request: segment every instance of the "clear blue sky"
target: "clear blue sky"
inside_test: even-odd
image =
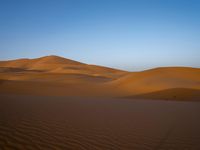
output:
[[[48,55],[58,55],[72,59],[92,64],[102,65],[130,70],[140,70],[154,67],[165,66],[185,66],[200,67],[200,0],[0,0],[0,59],[2,60],[29,57],[27,58],[33,58]]]

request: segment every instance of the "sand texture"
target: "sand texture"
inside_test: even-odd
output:
[[[137,72],[130,72],[106,67],[87,64],[56,56],[46,56],[41,58],[31,59],[22,59],[6,61],[0,61],[0,149],[5,150],[200,150],[200,68],[178,67],[172,67],[158,68]]]
[[[150,150],[187,150],[200,150],[200,102],[190,102],[141,100],[113,99],[76,98],[37,96],[1,95],[0,104],[0,149],[8,149],[31,150],[35,149],[40,150],[58,149],[69,150]]]

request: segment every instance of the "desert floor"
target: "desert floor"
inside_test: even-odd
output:
[[[83,98],[77,98],[49,96],[42,96],[8,95],[0,94],[0,149],[12,149],[27,150],[35,149],[40,150],[49,149],[78,150],[162,150],[200,150],[200,102],[181,102],[175,101],[123,99]]]

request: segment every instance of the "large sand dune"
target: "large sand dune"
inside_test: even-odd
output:
[[[159,68],[148,70],[147,70],[140,72],[136,72],[130,73],[122,77],[108,83],[108,86],[110,86],[118,90],[118,93],[122,95],[136,95],[141,94],[150,93],[162,90],[178,88],[199,89],[200,89],[200,69],[198,68],[177,67],[168,67],[164,68]]]
[[[100,66],[90,65],[82,63],[68,59],[62,57],[56,56],[47,56],[43,57],[34,59],[23,59],[7,61],[1,61],[0,63],[0,67],[4,67],[15,68],[25,69],[31,71],[31,70],[36,71],[36,70],[39,71],[55,73],[66,73],[87,74],[91,75],[96,76],[116,77],[124,74],[126,72],[124,71],[118,70],[110,68]]]
[[[182,96],[184,100],[192,98],[190,97],[200,98],[194,91],[198,93],[200,89],[200,68],[178,67],[173,67],[159,68],[137,72],[130,72],[99,66],[91,65],[56,56],[46,56],[41,58],[31,59],[22,59],[6,61],[0,61],[0,80],[2,80],[2,84],[0,84],[0,93],[7,93],[40,95],[81,96],[85,95],[90,96],[99,96],[122,97],[139,96],[151,99],[151,98],[157,97],[160,99],[176,99],[180,96],[182,92],[170,92],[174,89],[183,89],[184,92],[191,96]]]

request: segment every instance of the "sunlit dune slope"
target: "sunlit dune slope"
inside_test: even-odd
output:
[[[69,73],[76,74],[86,74],[92,76],[102,76],[110,78],[116,78],[126,73],[125,71],[99,66],[90,65],[82,63],[68,59],[62,57],[56,56],[47,56],[43,57],[34,59],[22,59],[7,61],[0,61],[0,67],[2,67],[22,69],[29,71],[40,71],[52,73],[60,73],[71,74]]]
[[[134,95],[147,93],[154,92],[167,89],[176,88],[185,88],[200,89],[200,69],[196,68],[180,67],[167,67],[165,68],[159,68],[148,70],[147,70],[140,72],[129,73],[129,74],[118,79],[105,84],[107,85],[105,86],[110,86],[111,88],[116,89],[118,95]]]
[[[33,59],[21,59],[5,61],[0,61],[0,66],[3,67],[20,68],[26,69],[43,70],[49,70],[54,69],[59,66],[65,64],[69,64],[67,65],[74,64],[83,64],[69,59],[67,59],[57,56],[50,55],[52,56],[47,56],[39,58]]]

